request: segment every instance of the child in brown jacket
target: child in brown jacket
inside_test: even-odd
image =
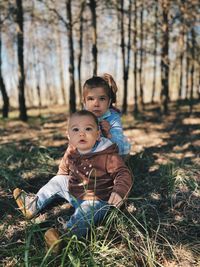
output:
[[[68,125],[68,130],[69,144],[76,149],[66,152],[60,163],[58,173],[47,184],[42,187],[34,197],[20,189],[16,188],[13,193],[15,199],[20,209],[26,218],[30,219],[37,215],[46,205],[58,196],[64,198],[75,208],[75,212],[63,226],[65,230],[80,237],[86,235],[92,223],[97,224],[102,220],[108,211],[111,205],[119,207],[127,196],[132,186],[132,180],[130,172],[119,155],[117,145],[112,143],[108,138],[101,137],[96,116],[92,113],[86,110],[82,110],[71,115]],[[59,240],[59,233],[56,229],[52,228],[45,233],[45,238],[46,242],[49,247]],[[55,251],[59,250],[58,246],[55,246]]]

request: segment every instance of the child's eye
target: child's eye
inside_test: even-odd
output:
[[[87,97],[87,101],[93,101],[95,99],[92,97]]]
[[[92,131],[94,129],[92,127],[88,127],[87,126],[86,131]]]
[[[100,97],[99,100],[101,101],[105,101],[106,99],[106,97]]]
[[[78,132],[80,130],[77,128],[73,128],[72,131],[74,132]]]

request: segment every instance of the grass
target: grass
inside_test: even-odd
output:
[[[166,118],[164,122],[158,120],[153,116],[140,116],[140,120],[131,123],[131,118],[127,117],[130,125],[137,125],[137,131],[141,130],[144,138],[147,131],[147,138],[152,131],[155,139],[155,129],[158,128],[157,135],[161,143],[156,142],[154,146],[148,146],[149,142],[140,144],[142,148],[139,152],[134,150],[128,162],[128,166],[132,170],[134,177],[134,186],[129,198],[122,209],[113,209],[101,226],[93,227],[88,238],[79,240],[74,236],[70,238],[64,237],[66,244],[60,255],[56,256],[52,254],[51,250],[46,250],[43,237],[44,233],[50,226],[55,225],[57,214],[62,207],[63,203],[58,203],[58,211],[54,206],[50,207],[53,212],[50,217],[47,209],[43,215],[47,214],[46,221],[26,221],[18,210],[12,196],[12,190],[18,186],[30,192],[35,192],[56,173],[59,157],[64,153],[65,129],[57,129],[58,121],[63,119],[63,115],[55,114],[51,116],[44,116],[40,119],[32,117],[31,124],[23,125],[12,119],[1,123],[2,140],[0,144],[0,209],[3,211],[0,216],[0,266],[77,266],[114,266],[118,267],[127,266],[141,267],[145,266],[150,267],[199,266],[200,262],[200,190],[199,186],[200,174],[199,147],[195,145],[199,138],[198,125],[189,120],[190,125],[184,125],[184,120],[176,120],[179,114],[175,112],[171,118]],[[141,140],[134,133],[134,126],[126,133],[134,137],[135,149]],[[29,130],[35,133],[33,137],[26,134]],[[55,127],[50,124],[55,119]],[[183,111],[180,111],[183,118],[188,115],[183,116]]]

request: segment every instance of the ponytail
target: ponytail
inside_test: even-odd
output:
[[[111,101],[110,108],[114,109],[116,112],[121,113],[119,109],[117,108],[115,108],[117,107],[112,105],[115,104],[116,104],[117,97],[116,93],[117,95],[118,88],[116,84],[116,83],[111,75],[107,73],[104,73],[102,77],[105,80],[109,86],[111,93]]]

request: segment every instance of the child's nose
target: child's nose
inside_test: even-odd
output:
[[[97,99],[95,99],[95,103],[94,101],[95,106],[99,106],[99,100]]]
[[[79,134],[81,135],[79,136],[81,136],[85,135],[85,131],[83,130],[81,130]]]

